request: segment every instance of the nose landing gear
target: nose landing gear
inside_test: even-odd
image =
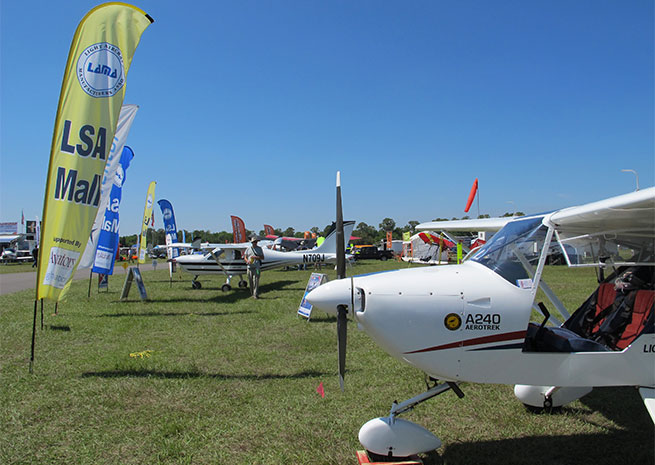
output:
[[[389,457],[407,457],[437,449],[441,446],[441,441],[433,434],[421,426],[406,420],[395,418],[400,414],[410,411],[417,405],[429,399],[452,389],[461,399],[464,395],[456,383],[450,382],[435,384],[425,392],[401,403],[393,402],[389,416],[373,419],[363,425],[359,432],[359,441],[366,449],[374,454]]]

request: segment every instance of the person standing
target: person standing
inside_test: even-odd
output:
[[[259,297],[259,281],[261,273],[261,262],[264,258],[264,253],[262,249],[258,244],[259,239],[257,236],[253,236],[250,241],[250,246],[244,251],[244,256],[247,266],[247,275],[253,298],[258,299]]]

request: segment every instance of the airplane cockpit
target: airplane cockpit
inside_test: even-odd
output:
[[[533,309],[545,316],[542,323],[529,323],[523,351],[532,352],[590,352],[623,350],[641,333],[654,331],[655,267],[652,241],[645,240],[638,235],[627,237],[615,231],[592,234],[580,234],[558,231],[553,227],[548,227],[545,214],[509,223],[469,259],[483,265],[521,289],[530,289],[535,299],[539,287],[563,318],[563,322],[550,312],[542,302],[533,301]],[[571,267],[597,267],[599,287],[571,315],[562,303],[541,278],[543,267],[553,255],[558,255]]]
[[[532,288],[533,282],[534,268],[537,264],[548,230],[543,224],[543,215],[512,222],[505,226],[477,251],[469,259],[485,266],[501,276],[513,285],[523,289]]]

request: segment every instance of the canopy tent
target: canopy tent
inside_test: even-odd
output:
[[[448,248],[456,245],[446,239],[440,237],[434,232],[428,231],[415,234],[409,238],[411,240],[403,242],[403,254],[402,258],[404,261],[429,264],[448,264]]]

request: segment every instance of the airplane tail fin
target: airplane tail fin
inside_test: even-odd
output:
[[[312,251],[319,253],[336,253],[337,248],[336,235],[336,228],[331,228],[323,243]],[[351,236],[355,226],[355,221],[344,221],[344,248],[346,247],[349,240]]]

